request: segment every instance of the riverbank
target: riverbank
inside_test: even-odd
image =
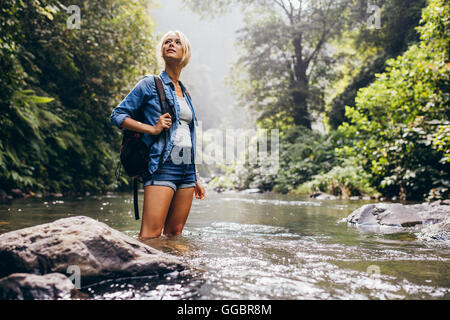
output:
[[[32,191],[25,192],[20,189],[16,188],[8,191],[8,192],[0,188],[0,201],[4,201],[18,199],[36,198],[38,199],[51,197],[56,198],[61,198],[66,196],[70,197],[85,196],[90,196],[95,194],[87,191],[85,192],[76,192],[74,191],[62,193],[60,192],[44,192],[40,193],[40,192],[36,193]],[[108,191],[103,194],[110,195],[115,192]],[[102,195],[102,193],[98,193],[94,195]]]

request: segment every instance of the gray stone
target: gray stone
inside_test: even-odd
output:
[[[248,188],[250,189],[245,189],[241,191],[241,193],[248,194],[259,193],[263,193],[261,192],[263,191],[258,188]]]
[[[51,197],[55,197],[58,198],[63,197],[63,194],[61,193],[49,193],[50,198]]]
[[[0,299],[5,300],[28,300],[69,299],[75,287],[71,280],[64,275],[59,273],[51,273],[44,275],[39,275],[24,273],[15,273],[1,279],[0,280]]]
[[[225,189],[220,187],[214,187],[213,190],[218,193],[221,193],[225,191]]]
[[[427,226],[421,230],[417,237],[420,239],[425,240],[431,240],[450,241],[450,217],[446,217],[443,221],[436,223]]]
[[[402,205],[397,203],[391,204],[382,203],[377,206],[377,219],[380,225],[393,226],[410,227],[422,223],[423,218],[421,214],[421,211],[416,209],[415,207]]]
[[[427,203],[408,205],[404,205],[396,203],[377,203],[373,204],[367,204],[352,212],[347,218],[348,224],[353,224],[359,227],[371,226],[388,227],[399,227],[398,231],[419,231],[426,227],[429,228],[429,232],[437,235],[436,238],[445,238],[448,223],[444,223],[450,218],[450,206],[438,203],[427,204]],[[442,236],[440,236],[440,230],[443,230]]]
[[[23,190],[17,189],[11,189],[10,192],[14,198],[21,198],[25,197],[25,194],[21,191]]]
[[[378,224],[378,220],[376,218],[377,213],[376,212],[376,206],[373,204],[368,204],[363,206],[356,210],[347,217],[347,222],[355,224],[370,225]]]
[[[68,266],[76,266],[80,268],[81,282],[85,284],[108,278],[150,275],[159,275],[185,268],[184,264],[177,258],[159,251],[106,225],[91,218],[83,216],[78,216],[58,220],[53,222],[10,232],[0,236],[0,277],[19,272],[23,273],[44,274],[56,272],[67,274]]]
[[[310,198],[314,198],[318,200],[334,200],[338,199],[338,197],[333,195],[327,194],[322,192],[318,192],[313,194],[312,195],[311,193]]]

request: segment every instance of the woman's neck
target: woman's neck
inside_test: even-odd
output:
[[[176,66],[166,65],[165,70],[165,71],[174,84],[174,85],[178,84],[179,79],[181,72],[182,67]]]

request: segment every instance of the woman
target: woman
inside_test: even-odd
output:
[[[182,70],[189,62],[191,54],[190,42],[181,31],[169,31],[162,38],[157,48],[159,54],[158,59],[164,62],[165,67],[159,76],[162,81],[167,101],[176,109],[176,122],[172,123],[170,113],[161,114],[161,108],[158,95],[157,86],[152,76],[145,76],[113,111],[110,119],[112,124],[118,127],[144,133],[142,140],[150,146],[149,163],[149,169],[143,177],[144,185],[144,198],[142,220],[139,239],[144,240],[159,237],[164,229],[164,234],[169,236],[181,234],[190,211],[194,193],[197,199],[204,199],[206,194],[195,165],[195,126],[197,122],[190,97],[179,78]],[[139,108],[144,112],[144,124],[131,118],[136,115]],[[170,138],[164,148],[164,141],[160,136],[163,130],[168,130]]]

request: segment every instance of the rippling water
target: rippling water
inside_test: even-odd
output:
[[[190,215],[182,235],[170,238],[164,237],[147,242],[153,247],[178,256],[191,267],[186,271],[169,274],[164,278],[141,277],[102,282],[82,289],[94,299],[450,299],[450,248],[445,244],[420,242],[413,234],[388,232],[384,234],[363,232],[345,223],[343,218],[362,205],[372,201],[350,201],[314,200],[285,195],[265,194],[216,193],[209,191],[206,199],[202,201],[194,199]],[[97,197],[81,197],[74,199],[42,200],[17,200],[11,204],[0,204],[0,233],[51,221],[68,216],[85,215],[99,220],[133,237],[137,237],[141,222],[134,220],[131,193]],[[142,194],[140,198],[142,208]]]

